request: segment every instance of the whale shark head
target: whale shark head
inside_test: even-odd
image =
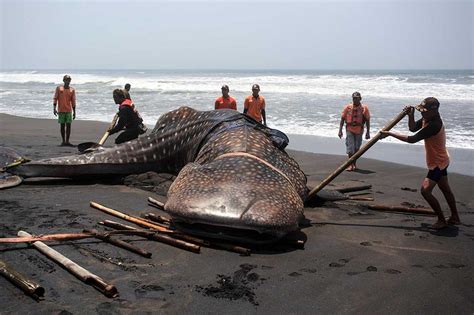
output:
[[[268,138],[258,131],[244,127],[239,130],[233,130],[223,133],[206,143],[195,163],[189,163],[181,171],[168,191],[168,199],[165,205],[165,209],[179,226],[195,233],[198,231],[206,236],[212,236],[253,243],[263,243],[275,241],[290,232],[296,230],[303,215],[303,201],[306,191],[306,177],[288,155],[276,148]]]

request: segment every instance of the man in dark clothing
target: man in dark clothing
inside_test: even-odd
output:
[[[409,143],[413,143],[424,140],[426,155],[426,162],[429,170],[422,184],[421,191],[422,195],[437,215],[438,219],[436,223],[431,226],[435,229],[441,229],[445,227],[449,224],[457,225],[461,223],[457,209],[455,198],[448,181],[447,170],[449,163],[449,155],[446,146],[446,140],[445,129],[438,110],[440,104],[438,100],[432,96],[423,100],[421,104],[415,107],[409,106],[404,109],[408,114],[408,127],[411,132],[417,132],[414,136],[409,136],[389,131],[381,131],[382,137],[391,136],[399,140]],[[437,184],[446,200],[451,211],[451,217],[446,221],[439,202],[432,193],[433,189]],[[422,113],[422,118],[415,122],[414,115],[415,108]]]
[[[124,92],[125,97],[126,99],[130,99],[131,100],[130,92],[131,86],[129,83],[126,83],[123,90]]]
[[[140,132],[139,125],[143,122],[137,111],[135,110],[133,102],[130,99],[126,98],[124,91],[120,89],[115,89],[113,93],[114,102],[120,105],[118,114],[119,118],[118,122],[114,127],[109,130],[110,135],[118,132],[122,130],[126,130],[116,138],[115,143],[118,144],[132,140],[138,138]]]

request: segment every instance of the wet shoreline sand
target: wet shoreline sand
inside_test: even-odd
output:
[[[426,226],[435,220],[431,217],[373,211],[367,209],[366,202],[350,201],[327,202],[315,207],[305,208],[305,215],[312,225],[301,229],[307,239],[304,250],[289,247],[256,250],[249,258],[225,251],[204,248],[199,255],[162,244],[133,238],[135,244],[153,253],[153,258],[147,259],[96,240],[85,240],[53,247],[91,271],[116,285],[120,293],[120,298],[109,299],[76,278],[36,251],[22,245],[0,246],[0,258],[41,284],[46,290],[45,299],[38,303],[28,297],[4,279],[0,277],[0,313],[57,313],[65,311],[75,314],[86,313],[231,313],[382,313],[443,313],[471,314],[474,310],[473,276],[474,256],[471,249],[474,243],[474,218],[473,177],[452,173],[449,178],[456,197],[463,225],[440,232],[431,231]],[[79,232],[86,228],[104,229],[96,223],[105,219],[120,221],[88,207],[91,200],[136,215],[158,211],[146,205],[148,196],[164,201],[164,196],[118,184],[95,182],[72,183],[68,182],[31,182],[0,192],[0,233],[2,237],[13,236],[20,228],[35,234],[63,232]],[[418,191],[426,169],[370,159],[361,159],[358,164],[362,172],[342,173],[331,186],[372,184],[371,191],[376,203],[398,205],[404,202],[426,206]],[[63,155],[75,154],[76,148],[60,147],[59,125],[54,120],[30,119],[0,114],[0,145],[11,147],[34,159]],[[315,185],[343,162],[344,156],[288,150],[308,176],[309,186]],[[74,144],[98,140],[108,124],[89,121],[75,121],[71,140]],[[437,189],[436,193],[447,215],[446,203]]]

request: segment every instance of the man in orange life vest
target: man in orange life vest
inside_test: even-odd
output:
[[[230,109],[237,110],[236,100],[232,97],[229,94],[229,87],[226,85],[221,86],[222,96],[217,98],[215,101],[215,108],[216,110],[221,109]]]
[[[257,122],[262,123],[262,117],[263,119],[263,124],[266,126],[265,100],[264,96],[259,96],[260,87],[257,83],[252,86],[252,95],[246,97],[244,104],[244,109],[243,113],[246,114],[256,120]]]
[[[61,146],[73,146],[69,141],[71,131],[71,126],[72,120],[74,120],[76,116],[76,98],[75,89],[70,86],[71,78],[69,75],[64,75],[63,79],[64,85],[56,87],[53,103],[53,114],[58,117],[58,121],[60,125],[60,131],[62,139]],[[56,110],[56,105],[59,107]]]
[[[345,106],[342,112],[338,137],[342,138],[343,134],[342,129],[346,122],[346,152],[350,159],[359,149],[362,142],[362,136],[365,124],[367,128],[365,138],[366,139],[370,139],[370,113],[367,105],[361,103],[361,96],[359,92],[354,92],[352,95],[353,102]],[[347,169],[347,171],[351,171],[356,170],[356,164],[354,161]]]
[[[424,139],[426,155],[426,160],[429,171],[422,184],[421,193],[424,198],[429,204],[437,215],[439,220],[431,227],[437,229],[445,228],[448,224],[457,225],[461,223],[457,209],[454,195],[451,190],[447,176],[447,168],[449,164],[449,155],[446,146],[446,140],[445,129],[438,110],[440,103],[435,97],[428,97],[419,105],[415,107],[408,106],[404,109],[408,114],[408,126],[410,131],[413,132],[419,131],[415,135],[411,136],[404,135],[388,131],[381,131],[384,137],[391,136],[408,143],[414,143]],[[451,211],[451,217],[446,221],[443,212],[439,203],[432,193],[433,190],[436,185],[440,188],[448,204]],[[417,121],[414,120],[414,108],[421,112],[422,118]]]
[[[118,144],[132,140],[138,138],[140,131],[139,126],[142,122],[142,119],[138,113],[135,109],[133,102],[125,95],[124,90],[120,89],[115,89],[113,92],[113,98],[115,103],[120,105],[118,115],[119,115],[119,119],[115,126],[109,130],[110,135],[111,135],[124,129],[126,130],[115,139],[115,143]]]

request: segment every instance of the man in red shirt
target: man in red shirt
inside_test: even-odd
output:
[[[72,120],[74,120],[76,116],[76,98],[75,89],[70,86],[71,78],[68,74],[63,77],[64,86],[57,86],[54,97],[53,106],[53,112],[55,116],[58,116],[58,121],[60,125],[60,131],[62,139],[61,146],[73,146],[69,141],[70,136],[71,132],[71,126]],[[59,107],[56,110],[56,105]]]
[[[227,85],[223,85],[221,89],[222,93],[222,96],[217,98],[215,101],[215,108],[216,110],[221,109],[230,109],[237,110],[236,100],[234,98],[229,95],[229,88]]]
[[[342,129],[345,122],[346,126],[346,152],[350,159],[359,149],[362,142],[362,136],[365,124],[367,128],[365,139],[370,139],[370,114],[367,105],[361,103],[361,94],[355,91],[352,95],[353,102],[346,105],[343,110],[341,115],[340,126],[338,135],[341,139],[343,135]],[[347,171],[351,171],[356,170],[356,164],[354,161],[347,169]]]
[[[248,96],[245,100],[244,105],[244,113],[256,120],[257,122],[262,123],[263,118],[263,124],[266,126],[265,100],[265,98],[259,95],[260,88],[258,84],[254,84],[252,87],[252,95]]]

